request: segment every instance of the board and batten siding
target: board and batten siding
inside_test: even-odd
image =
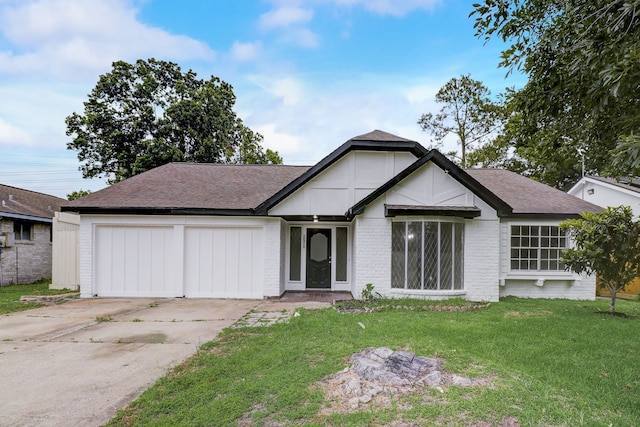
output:
[[[278,291],[281,286],[278,282],[280,259],[265,262],[265,255],[275,250],[277,259],[281,245],[276,236],[280,236],[280,219],[232,217],[149,216],[83,215],[81,223],[81,244],[80,267],[81,297],[101,296],[152,297],[237,298],[263,298],[266,288]],[[265,229],[270,230],[271,241],[265,243]]]
[[[80,281],[79,268],[79,240],[80,216],[76,214],[61,212],[55,212],[52,225],[53,229],[52,254],[52,282],[50,286],[51,289],[63,289],[78,290]]]
[[[269,215],[344,215],[347,210],[414,162],[418,159],[410,153],[402,152],[384,152],[356,151],[348,154],[330,166],[321,173],[299,188],[279,204],[269,210]]]
[[[182,296],[182,290],[177,288],[172,262],[174,253],[173,230],[170,226],[133,226],[101,225],[96,227],[95,235],[96,243],[96,289],[95,293],[100,296],[109,297],[175,297]]]
[[[262,298],[263,254],[263,229],[258,227],[248,228],[204,227],[186,227],[184,243],[185,251],[185,267],[184,296],[189,297],[201,297],[218,298],[222,297],[245,298]]]

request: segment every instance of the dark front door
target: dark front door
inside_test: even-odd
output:
[[[307,230],[307,251],[306,274],[306,288],[318,288],[331,289],[331,229],[313,229],[311,228]]]

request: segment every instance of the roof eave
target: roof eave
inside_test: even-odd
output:
[[[32,215],[21,214],[5,212],[0,212],[0,219],[5,218],[9,218],[30,221],[48,223],[52,223],[53,219],[50,217],[43,217]]]
[[[221,209],[199,208],[177,207],[89,207],[67,206],[63,211],[75,212],[79,214],[92,215],[186,215],[195,216],[199,215],[206,216],[256,216],[255,210],[250,208],[240,209]]]
[[[501,217],[509,219],[509,218],[520,219],[569,219],[580,218],[581,214],[579,213],[520,213],[516,212],[509,215],[501,215]]]

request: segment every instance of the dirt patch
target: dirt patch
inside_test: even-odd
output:
[[[449,386],[467,387],[472,386],[492,386],[492,380],[488,378],[467,378],[448,372],[442,368],[441,360],[427,358],[403,351],[394,351],[385,347],[367,348],[351,356],[352,365],[322,381],[319,386],[323,390],[327,403],[321,411],[321,415],[329,415],[333,413],[346,413],[355,412],[365,407],[371,410],[390,406],[394,397],[418,393],[427,396],[432,392],[436,395],[444,393]]]
[[[510,312],[506,312],[504,313],[504,317],[527,317],[536,316],[549,315],[553,314],[553,312],[548,310],[540,310],[542,311],[530,312],[516,312],[514,311]]]
[[[76,298],[79,296],[79,292],[72,292],[68,293],[52,295],[43,295],[23,296],[19,297],[21,302],[26,302],[39,303],[45,305],[59,304]]]
[[[391,302],[384,304],[368,304],[360,300],[338,302],[334,305],[334,309],[341,313],[364,313],[380,311],[387,309],[398,309],[408,311],[426,311],[449,312],[465,312],[488,308],[491,303],[475,303],[471,302],[460,305],[421,305],[417,306],[398,304]]]

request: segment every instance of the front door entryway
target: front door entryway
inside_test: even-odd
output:
[[[331,235],[332,230],[327,228],[309,228],[307,231],[307,241],[306,284],[306,288],[321,289],[331,289]]]

